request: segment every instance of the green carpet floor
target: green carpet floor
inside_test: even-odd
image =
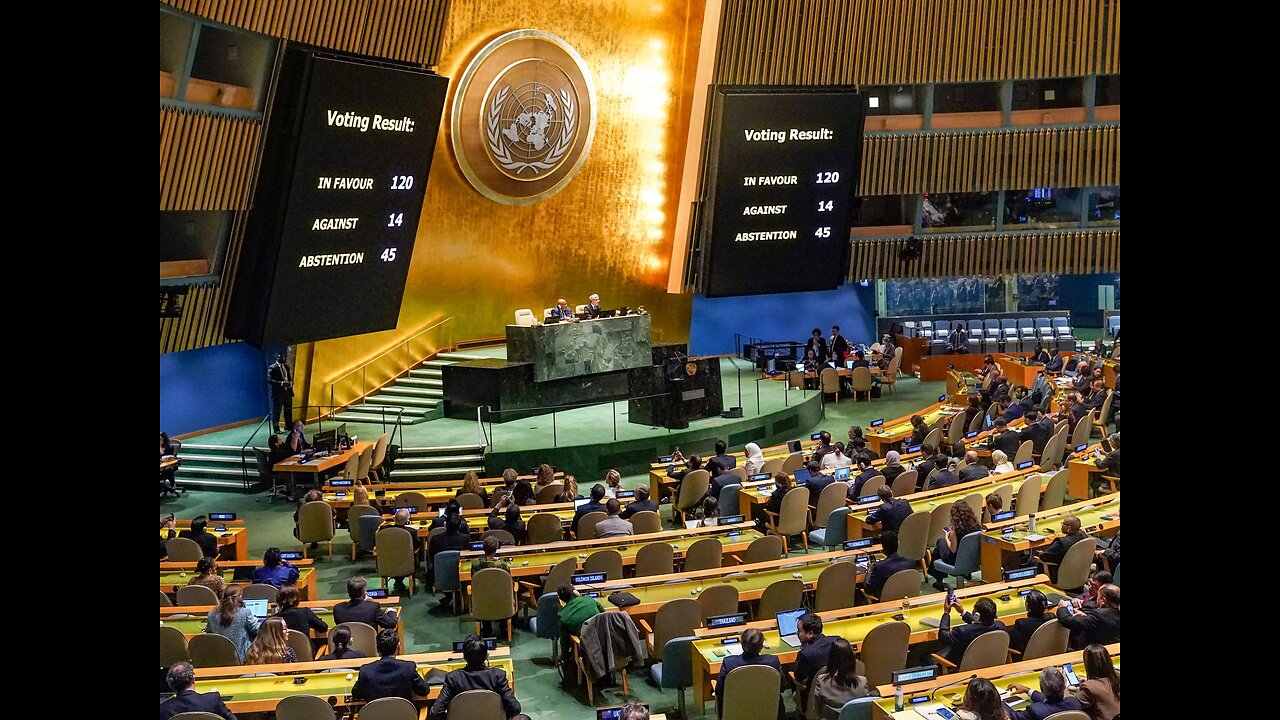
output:
[[[551,641],[536,638],[528,629],[517,624],[512,654],[515,659],[517,694],[525,712],[535,720],[592,720],[596,715],[586,703],[585,688],[575,695],[561,689],[557,672],[549,663]],[[269,505],[265,493],[249,495],[218,491],[193,491],[180,498],[160,501],[161,515],[171,511],[182,518],[210,512],[237,512],[249,528],[250,557],[259,557],[268,546],[297,550],[299,546],[292,533],[293,505],[284,501]],[[829,430],[836,439],[843,439],[850,424],[866,425],[875,418],[893,419],[934,403],[946,386],[943,382],[922,383],[912,378],[899,381],[896,391],[874,401],[827,403],[825,421],[818,427],[805,429],[795,436],[804,438],[821,429]],[[409,652],[443,651],[475,628],[467,616],[456,617],[440,607],[437,595],[420,591],[404,603],[405,648]],[[349,560],[349,539],[344,530],[337,536],[332,559],[321,550],[316,560],[319,596],[323,599],[345,599],[345,582],[356,573],[375,574],[372,559],[365,557],[353,563]],[[660,690],[647,679],[647,671],[633,671],[629,683],[632,697],[649,704],[656,713],[676,708],[676,690]],[[596,706],[615,705],[625,701],[620,686],[597,693]],[[624,486],[632,487],[648,481],[645,475],[624,476]],[[704,714],[689,704],[690,716],[714,717],[714,704],[708,703]],[[579,481],[584,491],[596,480],[579,474]],[[785,697],[789,709],[795,709],[789,692]]]

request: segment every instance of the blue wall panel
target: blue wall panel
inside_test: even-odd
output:
[[[771,341],[806,341],[815,326],[829,338],[832,325],[840,325],[842,334],[851,342],[874,343],[875,315],[874,284],[865,288],[855,283],[835,290],[719,298],[694,297],[690,333],[690,353],[694,355],[710,355],[731,354],[735,352],[735,333]]]
[[[160,430],[168,432],[172,436],[265,416],[269,403],[266,370],[275,353],[256,349],[244,343],[233,343],[195,350],[160,355]]]

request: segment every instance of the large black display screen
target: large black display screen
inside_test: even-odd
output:
[[[233,331],[256,344],[292,344],[389,329],[396,327],[449,80],[422,70],[373,64],[301,51],[290,51],[269,120],[266,154],[245,245],[247,264],[236,290]]]
[[[702,289],[710,297],[832,289],[843,283],[850,225],[850,206],[856,194],[864,110],[862,97],[851,88],[718,87],[713,97],[711,156],[707,172],[715,184],[707,191],[709,224],[704,220],[703,250],[709,249],[709,260],[704,263]]]

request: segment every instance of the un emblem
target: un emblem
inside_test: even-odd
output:
[[[521,30],[502,35],[482,48],[466,69],[456,91],[452,111],[452,145],[460,168],[471,184],[486,197],[508,205],[528,205],[547,199],[567,185],[585,161],[595,130],[596,103],[592,80],[579,54],[560,37],[536,30]]]

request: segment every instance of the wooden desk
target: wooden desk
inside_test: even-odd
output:
[[[311,473],[319,474],[342,465],[346,463],[352,455],[361,453],[366,447],[372,448],[375,443],[367,441],[358,441],[353,447],[339,453],[334,453],[322,458],[315,458],[305,463],[300,462],[301,455],[292,456],[275,464],[271,469],[275,472]]]
[[[499,550],[499,557],[511,559],[510,575],[515,578],[545,575],[556,565],[567,559],[576,559],[578,568],[591,553],[606,549],[617,550],[622,556],[624,566],[634,566],[636,556],[642,546],[657,543],[668,543],[673,549],[674,557],[679,559],[693,542],[706,538],[714,538],[722,543],[724,554],[744,552],[752,541],[764,536],[751,521],[738,524],[700,528],[663,531],[658,533],[548,544],[504,547]],[[459,580],[465,584],[471,579],[471,562],[484,556],[483,551],[468,551],[461,553],[459,564]]]
[[[599,600],[606,610],[621,609],[635,616],[653,615],[665,603],[682,598],[697,598],[702,591],[714,585],[729,584],[738,588],[740,602],[759,599],[767,587],[774,582],[799,576],[808,592],[816,589],[818,576],[836,560],[857,558],[882,551],[878,544],[863,549],[784,557],[773,561],[638,578],[631,578],[583,586],[584,590],[597,592]],[[641,604],[619,609],[606,598],[616,590],[622,590],[636,596]],[[860,573],[857,581],[864,579]]]
[[[912,506],[913,511],[931,510],[941,504],[957,502],[971,494],[978,493],[984,497],[992,491],[1004,485],[1013,485],[1015,493],[1027,476],[1038,471],[1038,465],[1026,470],[990,476],[976,480],[943,488],[905,495],[900,498],[908,501]],[[882,502],[878,501],[854,506],[847,517],[847,539],[856,539],[874,533],[867,519],[871,511],[879,507]],[[1048,483],[1049,475],[1043,473],[1042,488]]]
[[[1029,518],[1025,515],[990,525],[982,536],[981,545],[982,576],[986,582],[1001,578],[1001,569],[1008,558],[1014,554],[1047,546],[1060,536],[1061,519],[1069,515],[1074,515],[1080,520],[1082,530],[1090,535],[1105,537],[1116,534],[1120,526],[1120,494],[1116,493],[1090,500],[1067,505],[1045,512],[1036,512],[1037,534],[1043,537],[1034,540],[1029,538],[1025,527]],[[1012,533],[1002,531],[1014,527]]]
[[[248,561],[248,546],[247,529],[241,519],[234,521],[226,521],[210,522],[205,531],[216,536],[220,555],[238,561]],[[175,522],[174,530],[179,533],[190,528],[190,521]],[[160,538],[165,539],[168,533],[167,528],[160,528]],[[220,526],[225,526],[226,530],[217,530]],[[229,553],[225,550],[229,547]]]
[[[172,617],[184,613],[161,613],[160,624],[178,628],[188,640],[205,631],[208,613],[216,608],[216,606],[188,606],[181,608],[164,608],[160,610],[180,610],[186,613],[191,613],[191,617]],[[343,601],[328,600],[324,601],[306,601],[299,606],[312,608],[316,615],[332,629],[337,624],[333,617],[333,607]],[[385,603],[386,609],[394,611],[397,616],[397,631],[401,639],[401,648],[403,648],[403,613],[396,597],[393,602]],[[316,640],[327,638],[328,633],[310,629],[309,636]],[[272,610],[276,609],[273,603]]]
[[[1092,479],[1095,474],[1100,475],[1107,472],[1097,467],[1097,458],[1094,450],[1102,448],[1099,443],[1094,443],[1081,454],[1069,460],[1067,464],[1068,476],[1068,495],[1073,498],[1086,499],[1090,498],[1092,493]]]
[[[1019,356],[1004,353],[995,357],[1009,382],[1011,388],[1015,386],[1020,385],[1031,388],[1038,375],[1044,371],[1044,365],[1028,363],[1024,363]]]
[[[259,712],[273,712],[280,700],[295,694],[315,695],[327,700],[334,708],[364,704],[351,698],[350,694],[358,673],[324,673],[317,671],[267,677],[242,678],[237,676],[246,670],[246,666],[235,666],[236,677],[222,676],[195,681],[195,692],[219,691],[230,710],[236,713]],[[465,662],[452,653],[429,653],[406,657],[417,662],[419,673],[424,676],[434,667],[448,672],[465,666]],[[509,657],[496,657],[500,648],[490,653],[490,665],[501,668],[507,673],[513,692],[516,684],[513,660]],[[294,664],[252,666],[248,668],[258,672],[287,672],[294,668]],[[334,662],[333,667],[351,667],[354,671],[358,666],[377,659],[362,658]],[[430,685],[428,696],[414,698],[419,701],[434,700],[439,696],[442,685]],[[304,684],[295,684],[298,677],[305,678]]]
[[[725,636],[738,636],[747,628],[759,628],[765,635],[765,654],[774,654],[784,667],[794,663],[798,650],[782,643],[773,618],[730,628],[712,630],[700,629],[694,632],[700,639],[693,642],[693,685],[695,709],[701,709],[703,703],[713,698],[711,681],[719,674],[721,662],[729,654],[722,650]],[[895,621],[895,615],[903,614],[903,601],[893,601],[820,613],[826,635],[843,637],[857,649],[872,629],[881,624]],[[1047,593],[1057,591],[1047,584],[1047,576],[1040,575],[1026,580],[970,587],[957,591],[957,596],[969,610],[979,597],[989,597],[997,605],[997,616],[1008,624],[1026,614],[1025,603],[1019,592],[1037,589]],[[942,605],[948,595],[944,592],[911,598],[904,620],[911,626],[910,643],[914,644],[935,640],[938,632],[936,627],[924,622],[927,617],[931,622],[940,618]]]
[[[178,588],[187,585],[189,580],[196,575],[194,562],[180,562],[160,561],[160,591],[169,594],[176,594]],[[300,572],[297,585],[302,600],[317,600],[315,568],[311,567],[312,559],[290,560],[291,565],[298,567]],[[243,587],[253,583],[248,580],[233,580],[235,568],[242,567],[252,568],[261,566],[261,561],[221,561],[218,565],[220,573],[228,585],[235,585]]]
[[[534,514],[543,513],[556,515],[564,528],[568,528],[576,511],[572,502],[540,505],[531,505],[521,506],[521,519],[527,523]],[[488,529],[487,521],[492,509],[469,509],[462,512],[463,517],[467,520],[470,535],[480,535]],[[430,522],[439,516],[438,512],[419,512],[410,515],[410,527],[415,530],[420,537],[427,537],[430,531]],[[625,509],[634,498],[623,498],[618,500],[622,509]],[[382,515],[384,521],[389,522],[394,518],[394,514],[386,513]]]
[[[921,410],[884,423],[876,428],[867,427],[864,433],[868,447],[882,457],[895,444],[909,438],[914,429],[910,423],[911,416],[920,415],[926,424],[931,426],[939,417],[947,417],[964,412],[964,408],[952,405],[948,402],[938,402]]]
[[[180,465],[180,460],[174,456],[169,456],[161,459],[159,469],[162,474],[170,470],[176,469]]]
[[[872,717],[877,718],[893,718],[897,720],[920,720],[921,716],[916,710],[924,714],[941,706],[954,710],[962,702],[965,684],[951,685],[960,679],[954,674],[940,676],[934,680],[910,684],[903,687],[904,699],[904,711],[893,712],[895,687],[890,684],[880,686],[877,691],[881,698],[875,702]],[[990,680],[1001,691],[1006,691],[1011,684],[1023,685],[1033,690],[1040,690],[1039,675],[1044,668],[1072,663],[1078,677],[1084,679],[1087,675],[1084,668],[1083,651],[1071,651],[1062,654],[975,670],[970,675]],[[1119,670],[1120,643],[1105,646],[1112,657],[1114,666]],[[949,690],[940,697],[941,703],[933,698],[935,691],[950,685]],[[1014,710],[1025,710],[1029,703],[1015,705]],[[928,698],[921,703],[911,704],[912,698]]]

